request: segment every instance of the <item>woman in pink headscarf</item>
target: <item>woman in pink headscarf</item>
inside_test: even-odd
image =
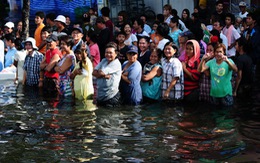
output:
[[[199,43],[195,40],[188,40],[185,47],[185,59],[182,63],[184,74],[184,100],[188,102],[197,102],[199,99],[199,84],[200,74],[197,70],[198,67],[200,62],[200,48]]]

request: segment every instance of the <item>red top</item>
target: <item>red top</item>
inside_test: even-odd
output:
[[[62,55],[59,49],[58,48],[52,49],[47,50],[46,55],[45,53],[46,63],[49,64],[52,58],[55,54],[58,54],[61,59],[61,57]],[[53,72],[45,71],[45,77],[52,78],[60,79],[59,78],[59,73],[55,72]]]

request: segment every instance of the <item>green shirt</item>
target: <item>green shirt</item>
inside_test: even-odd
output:
[[[217,64],[216,59],[214,58],[206,63],[206,67],[207,65],[210,69],[211,80],[211,84],[210,95],[214,97],[224,97],[227,95],[232,95],[232,86],[231,82],[232,74],[232,70],[227,63],[228,62],[223,61],[221,64]],[[229,60],[233,65],[234,63],[230,58]]]

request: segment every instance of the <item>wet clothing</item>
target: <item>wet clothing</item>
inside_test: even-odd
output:
[[[140,62],[138,61],[136,61],[130,65],[123,73],[126,72],[128,72],[128,79],[132,82],[129,84],[123,80],[121,80],[121,90],[123,95],[123,103],[126,104],[133,105],[137,105],[141,103],[142,99],[142,90],[140,84],[142,72],[142,68]],[[122,70],[127,65],[128,61],[126,61],[122,66]]]
[[[148,97],[150,99],[159,100],[161,97],[161,87],[160,87],[162,79],[162,76],[155,76],[154,78],[150,80],[145,82],[143,80],[141,83],[142,93],[144,97]],[[153,63],[149,62],[144,66],[143,70],[143,74],[147,74],[152,71],[153,68],[158,67],[162,68],[161,64],[159,63],[151,64]]]

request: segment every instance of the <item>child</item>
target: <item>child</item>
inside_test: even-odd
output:
[[[45,54],[48,49],[46,40],[52,32],[52,28],[48,26],[46,26],[42,28],[41,33],[41,37],[42,41],[40,45],[39,44],[39,49],[43,49],[41,51],[45,56]]]
[[[93,96],[94,90],[92,80],[92,76],[93,68],[92,64],[90,60],[87,56],[87,54],[85,51],[81,50],[76,50],[75,53],[76,56],[78,61],[71,75],[70,74],[71,79],[74,79],[74,90],[75,98],[81,100],[86,100],[91,98],[92,100],[92,94]]]
[[[126,44],[124,42],[126,38],[126,36],[125,32],[121,31],[117,34],[117,35],[116,39],[118,44],[119,54],[118,53],[118,58],[121,64],[122,64],[127,60],[126,53],[128,50],[128,46],[126,46]]]

